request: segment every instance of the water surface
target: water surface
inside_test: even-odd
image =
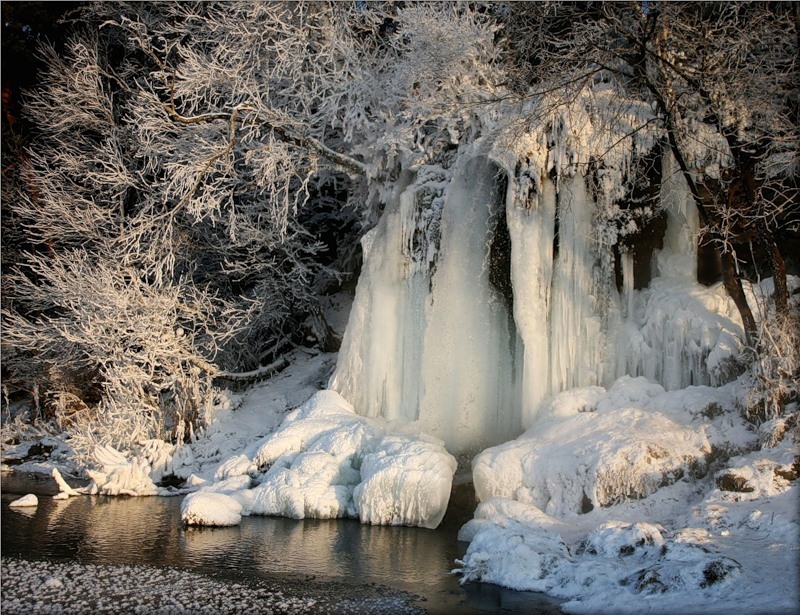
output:
[[[51,478],[13,473],[2,475],[2,556],[109,565],[140,565],[176,568],[244,581],[248,579],[266,579],[313,585],[335,583],[357,594],[359,587],[383,586],[416,594],[422,598],[416,605],[435,613],[485,613],[503,611],[530,613],[558,613],[557,602],[537,593],[515,592],[487,584],[458,585],[458,577],[449,573],[468,546],[455,538],[464,516],[450,514],[439,530],[401,527],[365,526],[354,520],[300,520],[255,516],[243,518],[240,526],[225,528],[185,528],[180,521],[181,497],[126,497],[82,496],[58,501],[49,496],[57,491]],[[9,509],[8,504],[24,493],[38,493],[40,503],[36,509]]]

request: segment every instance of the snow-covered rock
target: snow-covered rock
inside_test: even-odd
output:
[[[534,505],[549,514],[560,516],[587,512],[593,508],[609,506],[629,498],[642,498],[690,473],[702,473],[712,448],[704,431],[682,425],[658,412],[643,410],[641,406],[649,400],[664,392],[663,388],[644,379],[624,377],[596,400],[596,412],[586,412],[586,396],[568,396],[581,404],[571,414],[562,402],[550,403],[558,414],[549,421],[541,421],[515,441],[487,449],[473,460],[473,475],[477,496],[481,502],[496,497],[509,498]]]
[[[360,518],[363,523],[435,527],[440,523],[448,504],[456,461],[446,450],[441,441],[423,436],[385,436],[385,427],[381,421],[373,421],[356,415],[351,405],[333,391],[325,390],[317,393],[304,404],[288,415],[277,430],[250,447],[251,455],[242,454],[230,457],[217,468],[214,482],[186,498],[182,518],[187,524],[210,525],[237,524],[243,514],[273,515],[294,518]],[[215,493],[221,493],[241,504],[238,509],[222,498],[204,498]],[[244,481],[238,487],[231,482],[237,479]],[[220,511],[213,510],[214,503],[219,503]],[[255,486],[251,488],[250,476],[254,477]]]
[[[188,525],[215,526],[234,526],[240,523],[243,509],[242,505],[234,498],[224,493],[203,491],[188,495],[184,500],[181,507],[181,519]]]
[[[742,567],[738,562],[717,552],[704,537],[703,532],[693,531],[677,532],[668,537],[663,536],[664,528],[644,522],[607,521],[589,532],[582,532],[577,525],[547,523],[547,516],[532,506],[518,503],[510,508],[505,501],[492,500],[493,506],[482,511],[483,523],[476,527],[469,547],[456,572],[462,574],[462,583],[470,581],[490,582],[518,590],[539,591],[570,600],[562,606],[568,612],[607,613],[620,611],[641,612],[639,600],[661,600],[650,606],[656,611],[675,606],[687,598],[694,599],[718,588],[730,588],[732,581],[740,576]],[[568,541],[563,538],[582,534],[581,539]]]
[[[38,506],[38,497],[34,494],[28,494],[11,502],[8,506],[18,508],[34,507]]]

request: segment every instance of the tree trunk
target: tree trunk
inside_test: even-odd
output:
[[[777,309],[779,313],[785,313],[788,308],[788,289],[786,273],[786,265],[776,241],[771,238],[768,240],[771,245],[770,255],[774,284],[774,291],[773,298]]]
[[[721,258],[724,288],[733,300],[741,317],[744,328],[746,343],[752,348],[757,343],[758,335],[754,316],[745,296],[740,277],[737,274],[736,264],[732,253],[723,249],[721,253]],[[665,101],[656,88],[648,83],[664,119],[670,149],[688,186],[702,223],[706,228],[711,227],[711,222],[708,210],[704,206],[700,192],[690,172],[676,138],[672,117]]]
[[[341,340],[327,321],[318,302],[313,301],[309,307],[312,327],[320,349],[324,352],[338,352],[341,345]]]
[[[757,329],[755,320],[751,309],[748,303],[742,286],[741,279],[737,276],[736,267],[732,253],[724,251],[722,251],[721,258],[724,287],[734,302],[739,312],[742,319],[747,343],[752,348],[757,340]]]

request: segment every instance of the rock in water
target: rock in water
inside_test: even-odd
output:
[[[15,500],[8,505],[11,507],[34,507],[38,506],[38,499],[36,495],[32,494],[28,494],[16,500]]]

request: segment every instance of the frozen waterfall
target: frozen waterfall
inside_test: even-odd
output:
[[[635,289],[633,254],[621,249],[615,275],[613,247],[599,240],[597,206],[581,174],[556,176],[541,166],[503,168],[472,148],[472,156],[463,151],[451,169],[429,166],[407,174],[376,227],[363,238],[364,265],[331,387],[352,403],[358,413],[411,425],[444,440],[450,452],[474,452],[515,437],[535,421],[537,409],[548,397],[570,388],[597,385],[607,386],[622,375],[643,375],[669,389],[724,381],[726,360],[737,354],[741,329],[735,310],[719,285],[708,288],[696,283],[697,217],[682,179],[665,155],[661,200],[666,212],[666,234],[652,261],[652,279],[646,288]],[[505,265],[496,257],[505,248]],[[504,236],[511,247],[501,245]]]
[[[384,213],[380,223],[364,240],[364,266],[331,387],[349,400],[360,413],[370,416],[380,415],[389,420],[416,421],[422,430],[443,439],[451,451],[474,450],[515,437],[521,430],[520,405],[515,393],[513,349],[514,333],[509,330],[509,311],[502,293],[491,284],[489,251],[500,209],[505,203],[497,182],[498,168],[482,156],[468,161],[464,156],[446,182],[437,174],[417,178]]]

